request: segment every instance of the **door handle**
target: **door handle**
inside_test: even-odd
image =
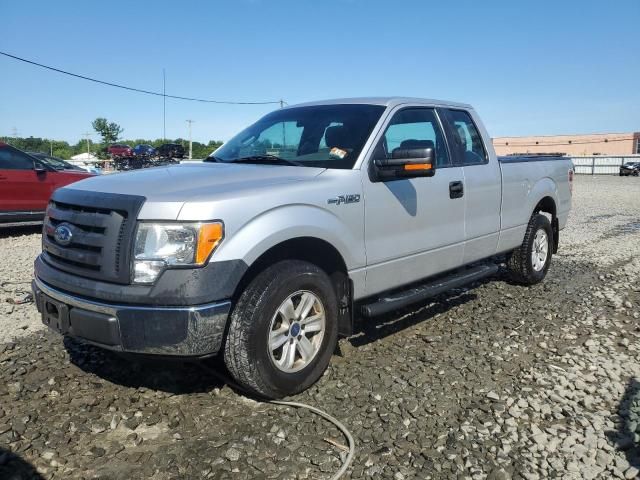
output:
[[[459,198],[463,197],[464,193],[464,189],[463,182],[461,181],[454,181],[449,183],[449,188],[450,198],[453,199]]]

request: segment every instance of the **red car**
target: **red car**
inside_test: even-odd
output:
[[[0,226],[16,223],[42,221],[50,197],[54,190],[58,188],[94,175],[88,172],[69,170],[58,170],[51,164],[33,157],[7,144],[0,142]]]
[[[130,157],[134,155],[133,149],[130,146],[121,144],[115,144],[108,147],[107,152],[113,157]]]

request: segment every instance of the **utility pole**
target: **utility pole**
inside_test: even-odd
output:
[[[12,129],[12,136],[15,138],[19,137],[18,136],[18,131],[16,127],[14,126]]]
[[[92,134],[88,132],[86,132],[82,135],[85,137],[87,145],[87,162],[90,158],[90,137]]]
[[[53,156],[53,142],[54,141],[50,140],[50,156]]]
[[[163,141],[166,142],[166,77],[165,70],[163,67]]]
[[[194,123],[194,121],[189,119],[185,121],[188,123],[189,127],[189,160],[193,159],[192,158],[192,123]]]

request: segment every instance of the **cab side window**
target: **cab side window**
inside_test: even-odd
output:
[[[407,108],[396,113],[391,120],[383,136],[380,140],[374,152],[374,159],[391,159],[395,149],[430,148],[435,149],[436,167],[449,166],[449,158],[442,133],[433,109],[427,108]]]
[[[456,151],[458,159],[465,165],[477,165],[486,163],[487,159],[487,155],[482,140],[481,136],[468,112],[460,110],[448,110],[448,114],[449,122],[453,131],[452,134],[453,138],[451,143]]]
[[[7,145],[3,146],[0,146],[0,169],[11,170],[34,170],[34,160],[29,156]]]

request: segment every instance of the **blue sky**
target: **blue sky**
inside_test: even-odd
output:
[[[162,90],[162,68],[166,69],[168,94],[232,100],[285,100],[289,103],[335,97],[397,95],[448,99],[472,103],[485,120],[491,136],[632,131],[640,131],[640,0],[594,1],[449,1],[300,0],[166,1],[142,2],[35,1],[15,2],[0,0],[0,50],[81,74],[151,90]],[[162,99],[97,85],[0,57],[0,135],[11,135],[15,126],[20,136],[42,136],[77,141],[99,115],[123,125],[125,138],[162,138]],[[187,136],[186,118],[193,119],[194,140],[225,139],[275,106],[225,106],[167,100],[167,137]]]

